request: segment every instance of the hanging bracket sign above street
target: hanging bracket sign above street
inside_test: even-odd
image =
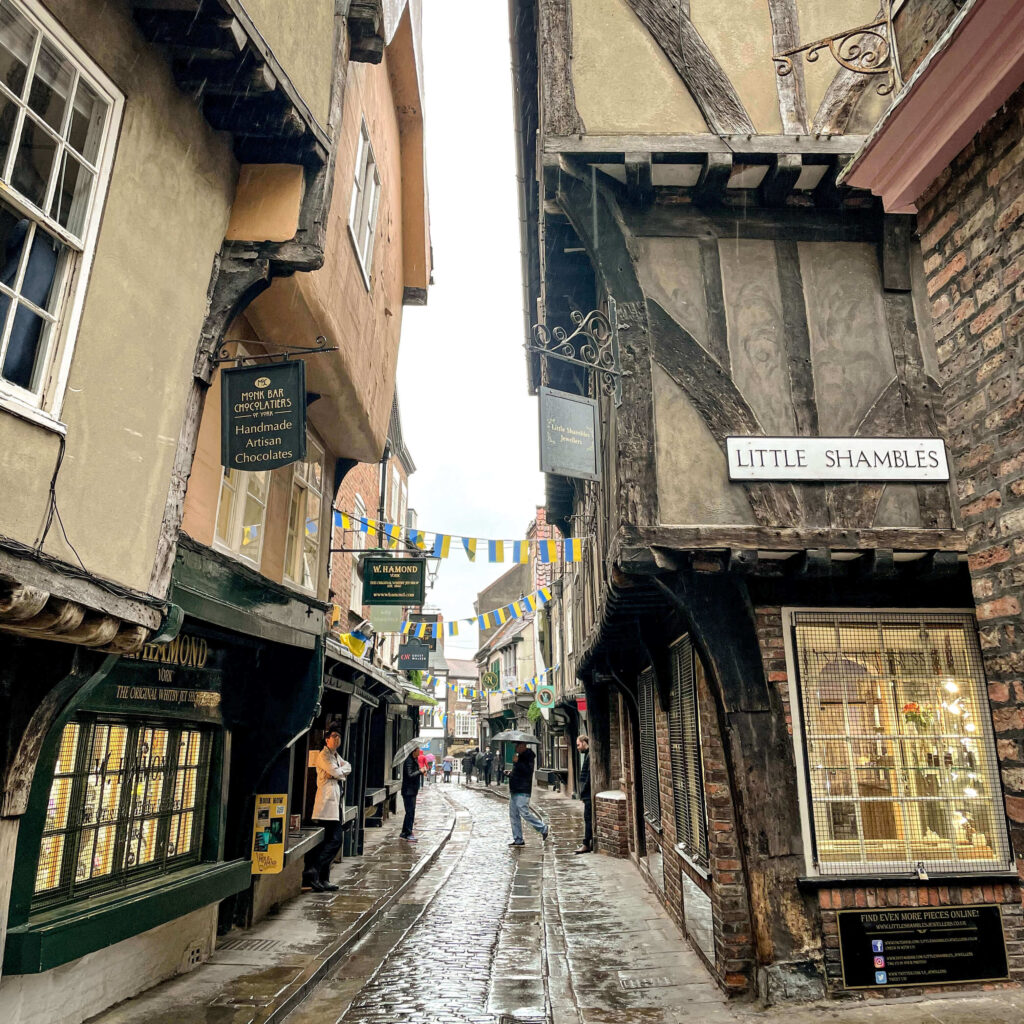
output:
[[[850,481],[945,482],[950,478],[944,442],[937,438],[864,438],[731,436],[726,439],[729,474],[731,480]]]
[[[222,369],[222,464],[226,469],[254,472],[276,469],[304,459],[306,452],[306,399],[305,366],[302,361],[287,361],[274,364]]]
[[[363,581],[362,605],[399,605],[407,607],[421,607],[425,597],[426,573],[426,559],[415,558],[363,557],[361,566]]]
[[[414,640],[399,645],[398,654],[398,667],[400,671],[428,670],[429,666],[430,647],[425,643]]]
[[[540,386],[540,460],[542,472],[563,476],[597,481],[601,479],[600,454],[600,424],[597,400]]]

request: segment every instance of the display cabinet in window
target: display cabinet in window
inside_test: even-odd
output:
[[[1006,869],[1011,862],[985,681],[972,617],[958,614],[891,614],[794,612],[793,633],[799,693],[798,758],[803,758],[816,868],[823,874],[857,873],[958,872]]]

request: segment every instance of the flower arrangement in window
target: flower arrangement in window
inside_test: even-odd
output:
[[[931,726],[932,716],[927,710],[923,709],[919,703],[911,701],[904,704],[902,708],[903,718],[908,725],[913,725],[917,731],[922,732],[927,730]]]

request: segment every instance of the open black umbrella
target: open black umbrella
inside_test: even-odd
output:
[[[501,741],[520,743],[535,744],[539,745],[539,739],[534,735],[521,730],[514,729],[501,732],[490,737],[490,742]]]
[[[410,740],[403,744],[395,755],[392,762],[392,766],[396,766],[403,762],[412,751],[420,749],[421,745],[421,741],[418,737]]]

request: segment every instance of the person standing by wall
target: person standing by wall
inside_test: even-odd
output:
[[[549,828],[529,807],[536,761],[535,752],[525,743],[516,743],[516,756],[509,779],[509,813],[513,839],[508,845],[512,847],[521,847],[525,845],[522,828],[522,818],[526,820],[541,836],[544,841],[548,838]]]
[[[351,765],[337,754],[343,739],[344,723],[333,721],[327,725],[324,747],[316,754],[317,789],[312,816],[324,829],[324,839],[320,847],[310,854],[304,874],[304,885],[315,892],[336,891],[338,886],[330,882],[329,874],[331,865],[341,846],[343,825],[341,803],[344,781],[351,772]]]
[[[485,785],[489,787],[491,783],[493,768],[495,757],[493,751],[489,751],[485,754],[484,761],[484,767],[483,772]]]
[[[593,846],[592,811],[590,774],[589,741],[587,735],[581,735],[577,738],[576,746],[582,757],[579,774],[578,795],[583,803],[584,831],[583,843],[575,850],[575,854],[582,854],[592,852]]]
[[[400,838],[408,842],[414,843],[419,841],[413,833],[417,798],[426,770],[425,761],[422,765],[419,760],[423,752],[411,751],[403,763],[403,769],[401,791],[405,812]]]

